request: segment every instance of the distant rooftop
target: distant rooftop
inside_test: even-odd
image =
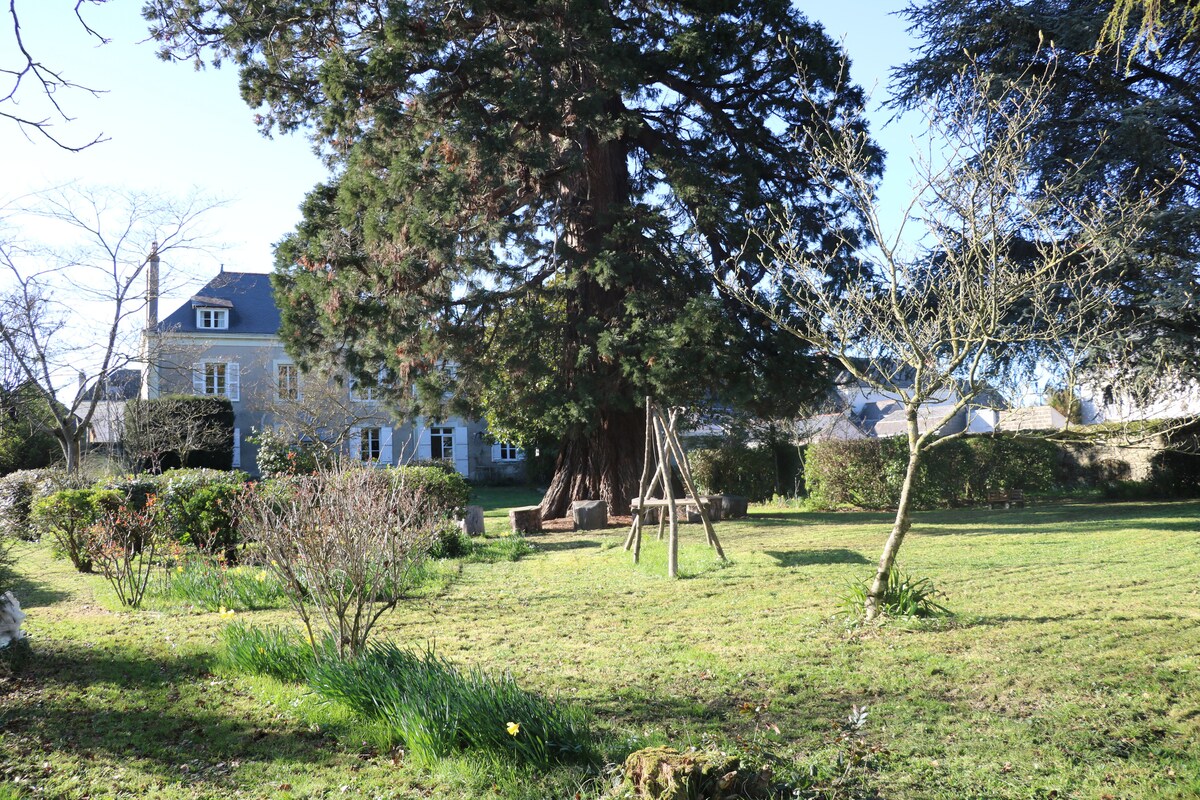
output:
[[[280,326],[280,313],[274,302],[269,274],[222,271],[191,298],[158,324],[159,332],[203,333],[207,335],[220,336],[244,334],[277,334]],[[201,307],[229,309],[228,329],[197,328],[196,309]]]

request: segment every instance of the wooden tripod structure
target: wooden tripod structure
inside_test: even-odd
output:
[[[698,510],[706,532],[708,544],[713,547],[722,561],[726,558],[711,521],[706,503],[697,493],[686,454],[679,440],[676,430],[679,409],[669,409],[666,415],[647,396],[646,401],[646,426],[644,466],[638,496],[633,503],[631,529],[624,546],[626,552],[632,549],[635,563],[639,560],[645,518],[651,510],[658,509],[658,538],[662,540],[664,523],[669,519],[668,577],[678,577],[678,528],[680,508],[694,505]],[[672,465],[679,471],[687,496],[676,500],[672,476]],[[651,497],[660,487],[663,494],[662,498]]]

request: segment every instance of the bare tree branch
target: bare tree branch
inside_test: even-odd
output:
[[[0,346],[25,381],[34,386],[50,410],[55,425],[50,431],[59,441],[69,470],[76,470],[91,422],[103,395],[96,389],[140,357],[140,327],[137,322],[145,307],[145,270],[152,256],[171,259],[175,254],[202,248],[209,236],[200,226],[203,216],[217,204],[195,196],[177,203],[138,193],[65,188],[30,198],[22,208],[9,211],[9,222],[21,230],[39,232],[41,238],[31,243],[0,235]]]
[[[17,57],[11,65],[0,65],[0,77],[7,83],[0,90],[0,117],[15,123],[28,139],[31,133],[39,134],[64,150],[78,152],[107,139],[100,133],[84,144],[69,144],[52,130],[56,120],[66,123],[74,121],[61,104],[58,96],[60,92],[75,91],[97,97],[104,91],[70,80],[61,72],[38,59],[26,44],[16,0],[8,0],[8,15]],[[26,115],[12,109],[21,105],[22,98],[30,96],[30,92],[49,103],[49,111],[44,115]],[[98,5],[108,0],[76,0],[74,15],[85,32],[103,45],[109,41],[84,20],[82,9],[84,3]]]

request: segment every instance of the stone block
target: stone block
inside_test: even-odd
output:
[[[508,517],[514,533],[526,533],[539,532],[543,529],[540,506],[530,506],[511,509]]]
[[[590,500],[586,501],[573,501],[572,506],[572,516],[575,530],[593,530],[606,528],[608,523],[608,511],[606,502],[601,500]]]
[[[722,519],[722,507],[721,496],[717,495],[701,495],[698,499],[703,502],[707,500],[706,507],[710,522],[716,522]],[[698,507],[695,505],[687,505],[684,513],[687,522],[692,523],[698,523],[702,522]]]
[[[467,505],[464,517],[458,523],[461,529],[465,534],[473,536],[484,534],[484,521],[483,510],[481,506],[473,505]]]
[[[722,519],[734,519],[747,516],[748,512],[748,498],[741,496],[726,494],[721,496],[721,507]]]

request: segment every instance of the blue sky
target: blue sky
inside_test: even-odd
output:
[[[0,122],[0,201],[68,182],[166,192],[177,196],[196,192],[228,202],[208,218],[215,235],[211,253],[189,254],[176,267],[203,281],[223,264],[230,270],[264,272],[272,267],[272,245],[299,221],[298,207],[308,189],[324,178],[326,171],[303,136],[261,137],[253,122],[254,111],[241,102],[234,68],[195,71],[191,65],[158,61],[139,14],[140,1],[126,0],[83,9],[89,24],[112,41],[103,46],[86,34],[72,15],[73,0],[17,0],[26,44],[37,57],[74,80],[105,92],[94,98],[80,92],[60,93],[59,99],[76,121],[56,124],[55,133],[66,141],[79,144],[101,133],[109,140],[78,153],[67,153],[35,134],[26,139],[13,125]],[[911,43],[900,19],[888,13],[905,5],[901,0],[825,0],[800,4],[807,15],[823,23],[832,37],[843,41],[852,61],[851,78],[873,94],[873,131],[889,155],[882,199],[887,206],[898,206],[907,194],[907,161],[916,128],[911,120],[883,127],[891,112],[877,109],[886,92],[889,69],[907,59]],[[0,36],[0,66],[9,66],[13,43],[9,31]],[[18,111],[35,114],[38,98],[32,92]]]

